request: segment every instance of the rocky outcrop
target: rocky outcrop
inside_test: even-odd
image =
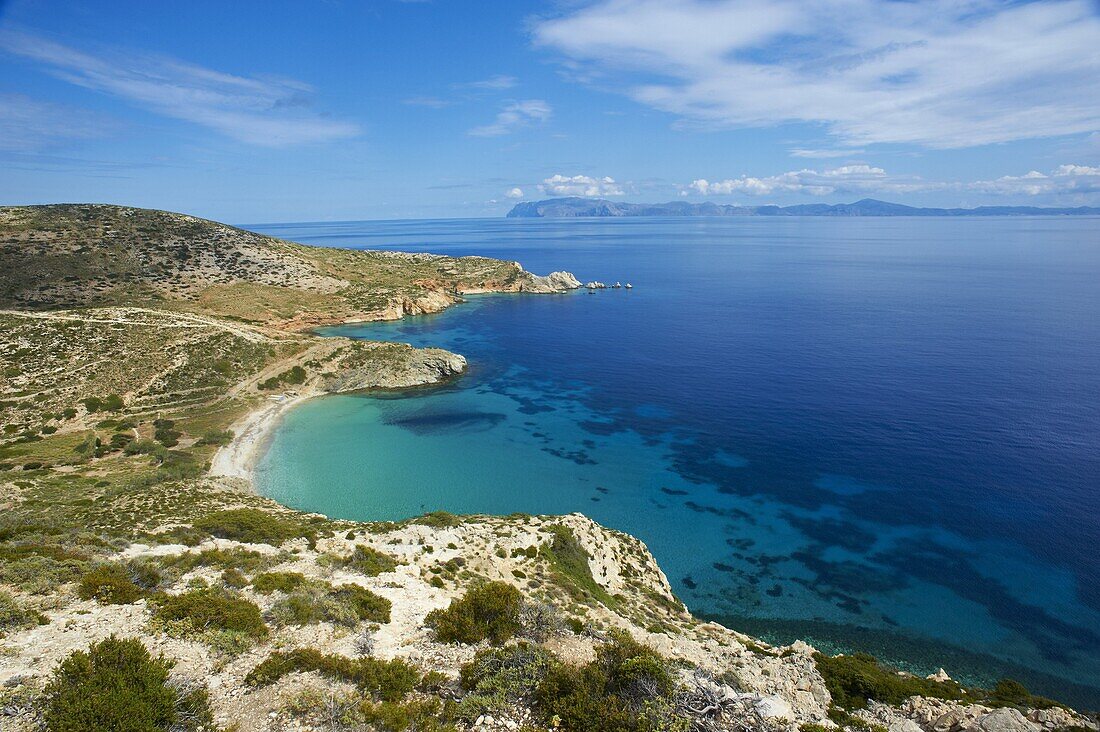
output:
[[[980,704],[972,704],[919,697],[912,697],[897,708],[873,702],[869,709],[857,713],[866,721],[884,726],[891,732],[1046,732],[1069,728],[1097,729],[1095,721],[1060,707],[1029,710],[1026,715],[1017,709],[1008,707],[994,709]]]
[[[581,283],[572,273],[564,271],[557,271],[544,276],[530,275],[529,279],[520,285],[519,291],[533,293],[556,293],[581,288]]]
[[[337,372],[322,376],[321,387],[325,392],[336,393],[380,388],[387,389],[406,388],[439,383],[460,374],[466,370],[467,362],[463,356],[438,348],[415,348],[401,344],[378,344],[378,350],[386,352],[383,358],[371,359],[360,365],[343,364]]]

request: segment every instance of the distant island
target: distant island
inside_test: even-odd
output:
[[[827,216],[842,217],[873,216],[911,216],[934,217],[963,216],[1077,215],[1100,215],[1100,207],[1050,208],[1026,206],[983,206],[975,208],[932,208],[914,207],[867,198],[850,204],[806,204],[787,206],[766,205],[756,206],[722,205],[711,202],[695,203],[676,201],[659,204],[641,204],[577,197],[564,197],[516,204],[506,216],[510,218],[626,217],[675,216]]]

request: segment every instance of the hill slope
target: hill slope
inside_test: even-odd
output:
[[[145,306],[218,315],[287,328],[303,328],[323,323],[395,318],[407,313],[436,311],[457,301],[462,293],[484,291],[551,291],[572,286],[564,277],[551,281],[528,274],[516,263],[492,259],[321,248],[296,244],[183,214],[108,205],[62,204],[56,205],[0,208],[0,307],[26,309],[109,306]]]

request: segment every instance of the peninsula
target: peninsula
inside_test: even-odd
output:
[[[654,204],[629,203],[595,198],[568,197],[517,203],[506,216],[510,218],[626,217],[711,216],[804,216],[827,217],[874,217],[915,216],[920,217],[1074,215],[1093,216],[1100,215],[1100,207],[1051,208],[1024,206],[985,206],[974,208],[919,208],[867,198],[850,204],[804,204],[781,207],[774,205],[749,206],[716,204],[712,202],[696,203],[682,201]]]
[[[250,483],[250,461],[281,410],[315,394],[428,385],[456,377],[467,367],[463,356],[441,350],[312,335],[315,326],[437,312],[476,292],[554,294],[581,286],[569,272],[534,276],[512,261],[308,247],[185,215],[107,205],[0,207],[0,725],[5,730],[67,729],[86,684],[99,684],[97,715],[123,715],[136,696],[179,730],[723,730],[894,732],[1040,732],[1097,730],[1096,720],[1006,680],[988,688],[966,688],[942,670],[926,678],[888,668],[867,655],[828,656],[801,642],[778,648],[688,613],[643,542],[577,515],[456,516],[439,511],[401,522],[352,522],[293,510],[255,494]]]

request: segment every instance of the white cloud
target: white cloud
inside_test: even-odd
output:
[[[748,176],[711,182],[705,179],[694,180],[687,188],[701,195],[729,195],[737,193],[758,196],[780,193],[791,193],[815,195],[829,195],[837,193],[907,193],[944,188],[943,184],[927,182],[917,178],[888,175],[884,169],[863,164],[846,166],[820,171],[806,169],[763,177]]]
[[[867,0],[599,0],[534,24],[535,45],[559,52],[574,76],[620,87],[635,100],[676,115],[687,122],[715,127],[764,126],[792,122],[820,123],[847,144],[902,143],[948,148],[1100,130],[1100,14],[1092,0],[1005,3],[1000,0],[923,0],[919,2]]]
[[[787,151],[791,157],[802,158],[827,159],[834,158],[849,157],[863,153],[863,149],[816,149],[794,148]]]
[[[195,123],[249,144],[272,146],[332,141],[357,135],[359,130],[355,124],[326,118],[309,110],[312,88],[297,80],[280,78],[236,76],[164,56],[120,51],[102,54],[88,53],[24,32],[3,29],[0,33],[0,48],[38,63],[54,76],[76,85],[115,96],[162,115]]]
[[[522,189],[518,187],[514,187],[510,189],[505,193],[505,197],[512,199],[518,199],[522,198],[524,194]]]
[[[620,196],[626,194],[621,186],[611,177],[596,178],[583,175],[567,176],[556,174],[546,179],[539,185],[539,189],[545,194],[557,196],[576,196],[589,197]]]
[[[115,127],[115,123],[107,118],[85,110],[39,101],[19,94],[0,94],[0,150],[21,152],[37,150],[67,140],[92,138],[104,135]]]
[[[516,77],[502,74],[498,74],[488,78],[464,84],[457,85],[455,86],[489,91],[504,90],[512,88],[518,85],[518,81]]]
[[[1100,193],[1100,167],[1095,167],[1069,164],[1060,166],[1048,175],[1034,170],[1020,176],[1004,176],[993,180],[977,181],[965,185],[966,189],[984,193],[1002,195],[1023,195],[1027,196],[1087,194]]]
[[[521,127],[534,123],[539,123],[547,121],[553,112],[549,104],[542,100],[534,99],[513,102],[506,104],[492,123],[469,130],[468,134],[473,136],[488,137],[500,136],[509,134]]]

